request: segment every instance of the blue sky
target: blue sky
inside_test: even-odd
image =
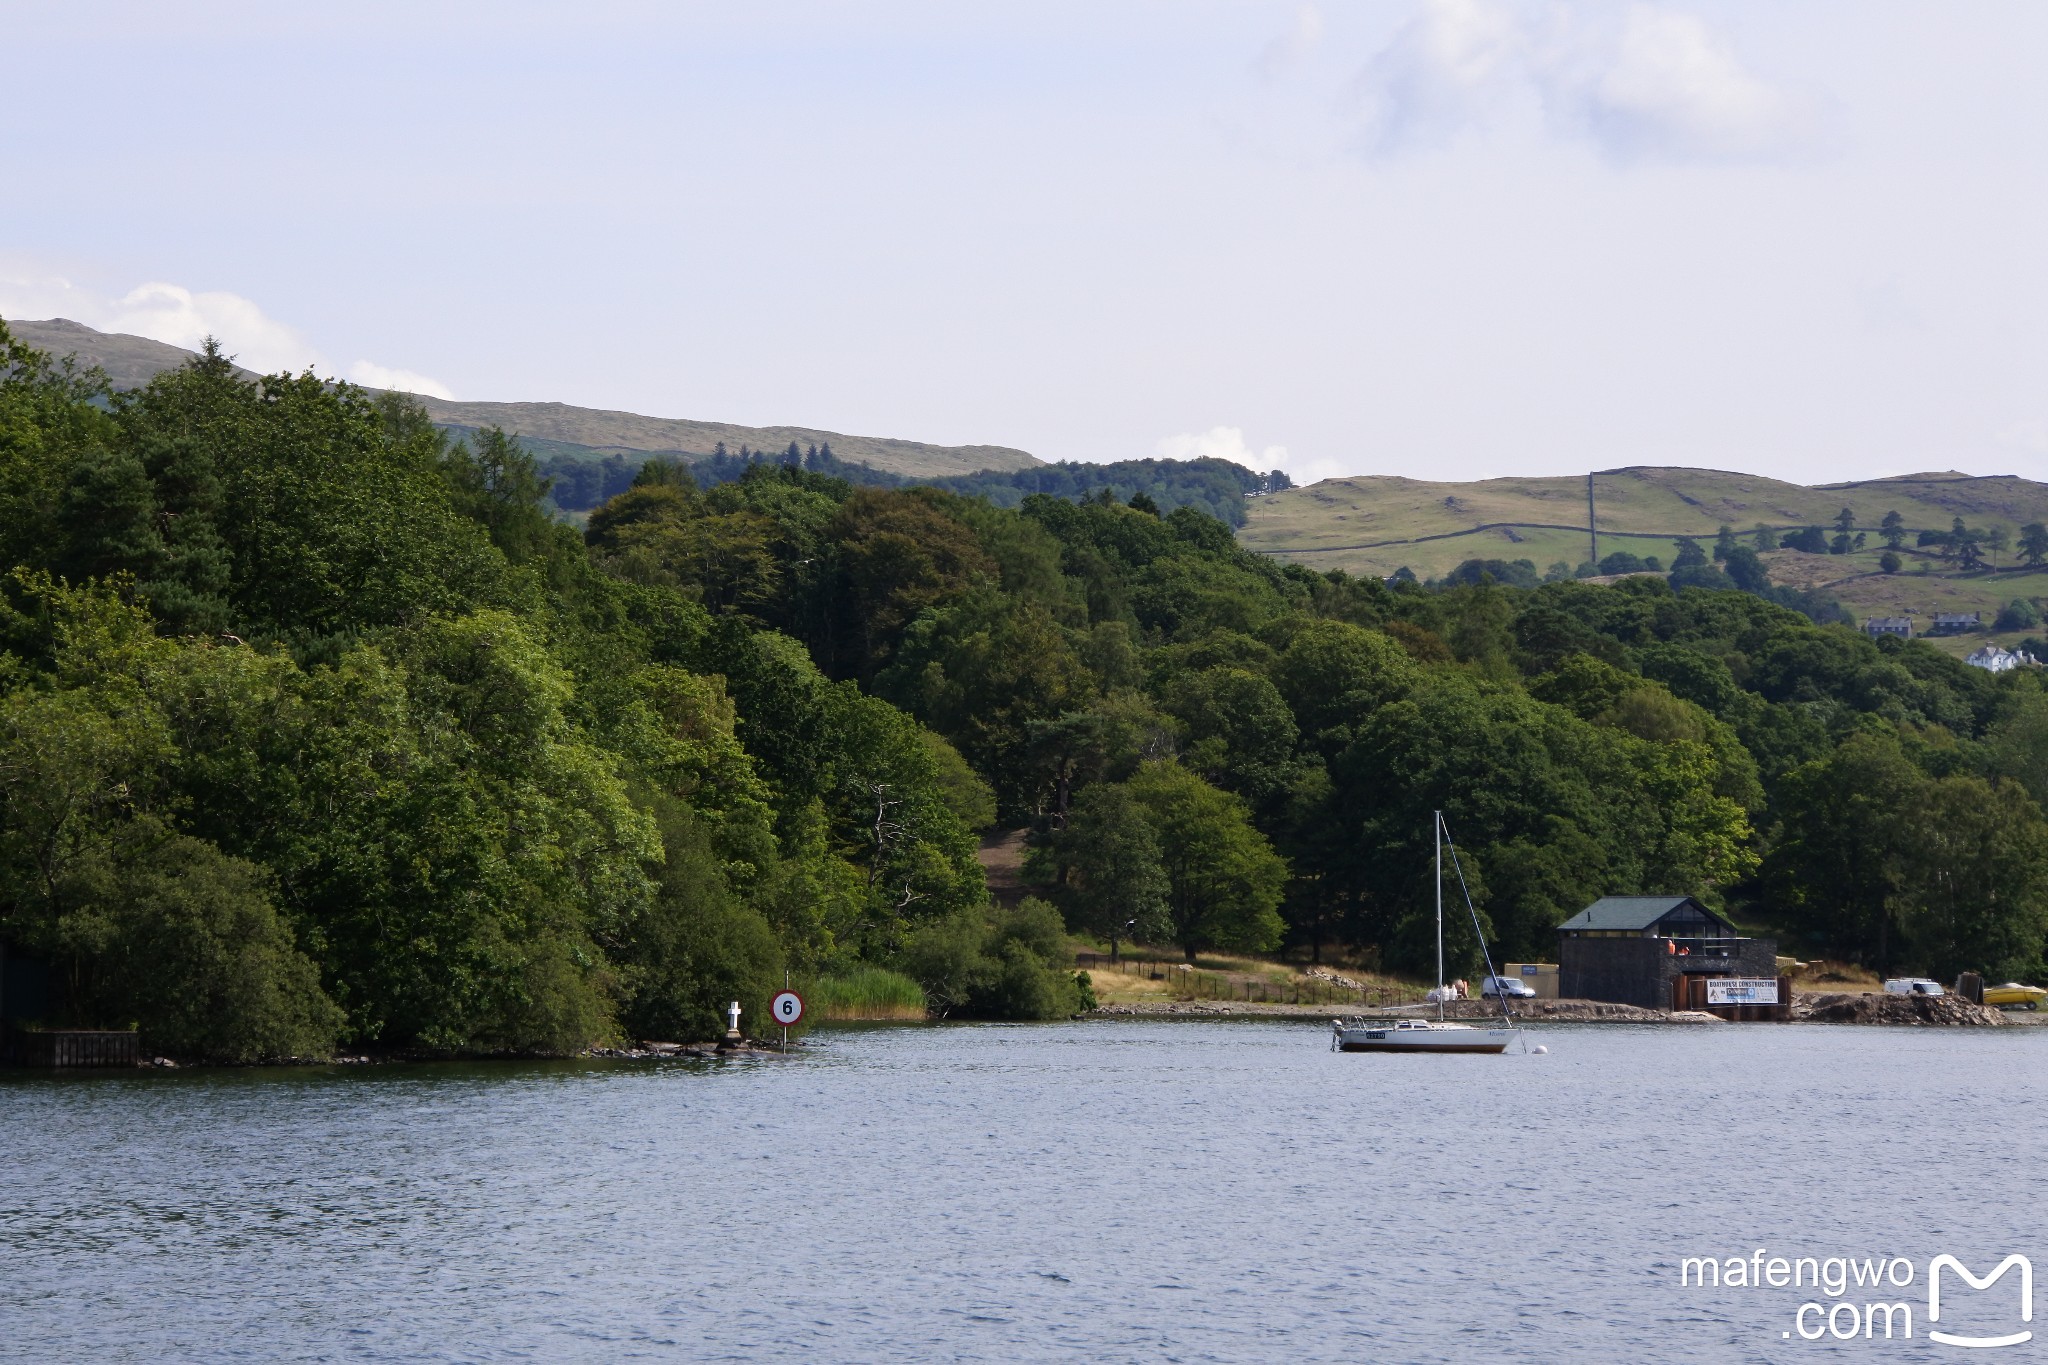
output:
[[[2048,86],[2037,74],[2048,14],[2039,4],[1719,4],[1388,0],[1384,3],[989,3],[0,6],[10,112],[0,131],[0,316],[64,317],[188,344],[210,330],[257,367],[297,366],[471,398],[555,400],[665,415],[1021,446],[1049,459],[1219,453],[1309,478],[1351,472],[1465,478],[1647,463],[1703,464],[1816,481],[1939,468],[2041,475],[2048,435]]]

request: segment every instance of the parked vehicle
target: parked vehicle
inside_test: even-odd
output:
[[[2002,985],[1985,987],[1983,991],[1983,1004],[2007,1008],[2039,1009],[2043,1000],[2048,998],[2048,989],[2011,982]]]
[[[1502,976],[1489,976],[1482,979],[1481,992],[1482,997],[1493,998],[1504,996],[1510,998],[1533,998],[1537,994],[1532,988],[1517,978]]]
[[[1940,997],[1948,994],[1938,982],[1927,978],[1894,978],[1884,981],[1884,993],[1903,995],[1922,995],[1932,997]]]

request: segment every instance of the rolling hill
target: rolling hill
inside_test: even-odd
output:
[[[2015,476],[1979,477],[1947,472],[1807,487],[1747,474],[1689,468],[1639,467],[1600,472],[1593,477],[1600,554],[1626,550],[1670,563],[1681,535],[1709,542],[1724,523],[1745,535],[1761,524],[1782,532],[1815,524],[1828,529],[1844,506],[1870,534],[1868,549],[1840,557],[1776,550],[1764,556],[1775,583],[1824,591],[1857,615],[1913,615],[1922,629],[1936,611],[1984,611],[1987,619],[2008,601],[2048,595],[2048,573],[2019,569],[2006,559],[1993,571],[1962,574],[1937,556],[1912,552],[1919,530],[1948,530],[1956,516],[1979,529],[2002,524],[2011,535],[2028,522],[2048,522],[2048,485]],[[1306,566],[1385,576],[1404,566],[1423,577],[1439,576],[1467,559],[1530,560],[1540,573],[1556,562],[1575,567],[1589,556],[1586,475],[1440,483],[1384,475],[1336,479],[1255,498],[1239,540],[1250,548]],[[1902,573],[1882,574],[1877,525],[1895,509],[1909,528]],[[1973,647],[1986,639],[1981,635],[1950,642],[1952,648]]]
[[[1811,525],[1829,527],[1844,506],[1871,535],[1868,549],[1839,557],[1778,550],[1764,555],[1774,583],[1825,592],[1857,615],[1910,615],[1923,629],[1936,611],[1982,611],[1988,619],[2014,598],[2048,601],[2048,574],[2003,562],[1987,572],[1962,573],[1938,555],[1913,553],[1913,533],[1947,529],[1957,516],[1978,529],[2048,521],[2048,485],[2015,476],[1976,477],[1947,471],[1810,487],[1728,471],[1667,467],[1631,467],[1600,472],[1593,477],[1601,555],[1622,549],[1671,561],[1679,536],[1710,539],[1723,523],[1746,535],[1760,524],[1781,532]],[[1439,576],[1467,559],[1529,560],[1540,573],[1559,562],[1573,568],[1588,557],[1586,475],[1439,483],[1391,476],[1353,476],[1251,497],[1239,538],[1247,548],[1315,568],[1385,576],[1405,566],[1423,577]],[[829,444],[840,460],[913,479],[940,479],[983,471],[1035,470],[1034,480],[1072,471],[1015,449],[988,445],[946,446],[797,427],[752,427],[583,408],[560,403],[460,402],[422,399],[436,423],[458,433],[496,424],[516,434],[544,461],[633,462],[650,455],[709,456],[721,443],[731,452]],[[189,351],[145,338],[103,333],[69,320],[9,323],[16,335],[37,347],[103,367],[117,388],[131,388],[192,358]],[[1881,573],[1876,526],[1889,511],[1897,511],[1910,529],[1903,572]],[[1986,639],[1978,634],[1939,642],[1961,653]],[[2007,644],[2042,630],[1994,634]]]
[[[598,460],[608,456],[673,455],[693,459],[711,455],[722,442],[733,453],[742,447],[779,452],[793,442],[804,447],[828,443],[841,460],[912,478],[933,478],[992,470],[1020,470],[1042,463],[1029,452],[995,445],[945,446],[894,438],[861,436],[804,427],[753,427],[714,422],[650,417],[634,413],[541,402],[466,402],[421,398],[437,425],[459,432],[495,425],[521,437],[538,455]],[[76,355],[81,362],[102,367],[118,390],[139,387],[157,373],[185,363],[193,353],[175,346],[132,335],[104,333],[66,319],[8,323],[17,338],[58,356]]]

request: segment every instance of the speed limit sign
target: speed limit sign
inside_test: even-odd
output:
[[[770,1003],[770,1013],[774,1020],[783,1027],[787,1028],[799,1023],[804,1013],[805,1006],[802,997],[792,990],[785,990],[775,994]]]

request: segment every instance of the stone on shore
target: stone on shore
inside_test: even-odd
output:
[[[1792,1008],[1793,1020],[1842,1023],[1935,1026],[2000,1026],[2009,1023],[1998,1009],[1976,1004],[1954,995],[1934,996],[1869,993],[1795,993]]]

